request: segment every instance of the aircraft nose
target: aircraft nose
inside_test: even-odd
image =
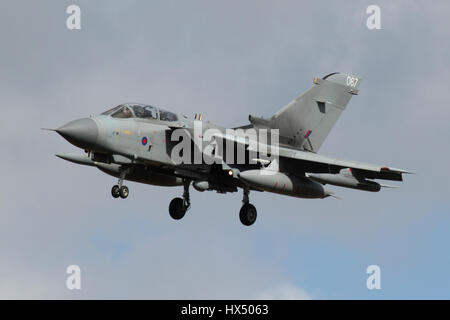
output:
[[[91,119],[87,118],[82,118],[70,122],[55,130],[59,134],[69,142],[76,146],[81,148],[88,149],[95,147],[97,140],[99,132],[98,127],[95,121]]]

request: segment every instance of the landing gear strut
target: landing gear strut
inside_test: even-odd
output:
[[[184,190],[182,198],[178,197],[171,200],[169,207],[169,213],[172,218],[176,220],[183,218],[186,212],[190,207],[190,197],[189,192],[190,180],[184,180],[183,183]]]
[[[244,188],[243,193],[243,205],[240,210],[239,216],[240,220],[243,225],[248,226],[252,225],[256,220],[257,216],[257,211],[255,207],[251,204],[249,202],[249,190],[248,188]]]
[[[121,170],[120,176],[118,180],[118,184],[113,186],[111,190],[111,195],[115,198],[121,197],[123,199],[127,198],[129,194],[129,190],[128,187],[123,185],[123,181],[128,171],[124,170],[122,172]]]

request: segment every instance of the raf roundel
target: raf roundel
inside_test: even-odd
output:
[[[145,146],[147,145],[148,141],[147,137],[143,137],[141,141],[142,145]]]

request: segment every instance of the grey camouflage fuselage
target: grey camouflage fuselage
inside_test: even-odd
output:
[[[213,190],[221,193],[234,192],[240,188],[244,190],[243,205],[240,211],[240,220],[245,225],[252,225],[256,218],[256,208],[249,203],[249,190],[272,192],[302,198],[324,198],[335,195],[326,188],[326,184],[374,192],[385,186],[372,179],[402,181],[402,174],[410,172],[383,165],[376,165],[335,159],[316,154],[353,95],[357,94],[361,78],[339,73],[334,73],[321,78],[314,78],[313,87],[269,118],[249,116],[250,124],[230,129],[201,120],[201,115],[191,118],[148,105],[135,103],[122,104],[97,116],[75,120],[57,129],[58,133],[74,145],[85,150],[85,154],[56,154],[61,158],[75,163],[96,167],[106,173],[119,178],[118,184],[111,190],[113,197],[127,198],[129,191],[122,181],[127,180],[162,186],[184,186],[183,197],[173,199],[169,207],[169,212],[174,219],[181,219],[190,206],[189,189],[191,183],[197,191]]]

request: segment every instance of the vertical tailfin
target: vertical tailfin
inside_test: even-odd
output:
[[[353,95],[358,94],[358,87],[361,81],[360,77],[339,73],[332,73],[321,79],[314,78],[314,86],[299,97],[291,102],[278,112],[269,120],[271,128],[278,128],[280,135],[280,142],[283,141],[288,144],[312,152],[317,152],[328,135],[335,123]]]

